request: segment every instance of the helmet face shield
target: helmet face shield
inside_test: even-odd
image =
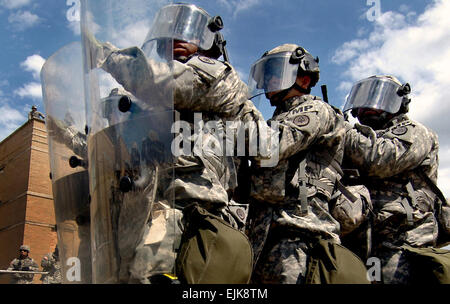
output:
[[[197,45],[201,49],[206,50],[212,47],[214,40],[214,33],[208,26],[212,18],[203,10],[194,5],[188,4],[171,4],[164,7],[159,11],[151,28],[145,40],[143,48],[145,48],[146,44],[154,40],[167,39],[179,40]]]
[[[401,85],[390,79],[385,77],[372,77],[365,79],[358,82],[353,86],[344,108],[344,112],[352,109],[361,108],[367,108],[381,110],[393,114],[397,113],[400,109],[404,97],[399,95],[399,89],[401,89]]]
[[[248,85],[249,87],[250,98],[266,93],[274,92],[284,90],[289,88],[296,82],[298,68],[298,64],[291,64],[290,62],[291,52],[284,52],[265,56],[252,65],[249,77]]]

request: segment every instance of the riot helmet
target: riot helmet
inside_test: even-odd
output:
[[[375,75],[357,82],[353,85],[344,107],[344,112],[360,108],[364,108],[380,110],[392,114],[396,114],[400,112],[404,113],[408,112],[408,107],[410,100],[409,95],[411,91],[410,85],[407,83],[402,85],[398,79],[392,76],[379,76]],[[354,116],[356,111],[351,111]]]
[[[226,48],[226,41],[223,36],[221,32],[217,32],[216,31],[213,45],[210,49],[206,50],[200,50],[200,54],[207,57],[211,58],[218,59],[222,56],[223,56],[224,61],[228,62],[229,60],[228,54]]]
[[[220,16],[211,17],[205,10],[193,4],[175,3],[162,7],[157,14],[149,32],[146,37],[145,41],[142,48],[146,54],[150,54],[155,44],[151,42],[157,42],[157,50],[161,57],[168,57],[160,54],[164,52],[170,47],[173,40],[178,40],[196,45],[200,51],[205,51],[213,48],[216,38],[216,33],[220,31],[223,27],[223,22]]]
[[[273,49],[267,52],[256,62],[252,65],[249,77],[249,86],[250,98],[273,92],[281,91],[280,93],[286,95],[291,88],[295,88],[301,92],[306,94],[310,93],[311,88],[315,86],[319,80],[320,70],[318,65],[319,61],[318,57],[314,58],[309,52],[302,47],[294,44],[284,44]],[[298,76],[303,76],[308,75],[311,79],[310,86],[306,89],[299,86],[296,82]]]
[[[19,251],[25,251],[29,253],[30,251],[30,247],[27,245],[22,245],[21,247],[20,245]]]

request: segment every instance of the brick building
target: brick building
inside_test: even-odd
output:
[[[50,168],[48,152],[47,134],[44,120],[33,117],[0,143],[0,269],[6,269],[12,259],[18,256],[18,250],[21,244],[29,245],[31,249],[30,255],[39,265],[42,258],[45,254],[53,251],[57,242],[57,235],[55,229],[55,217],[53,204],[52,187],[50,176]],[[1,274],[0,283],[9,283],[10,275]],[[35,275],[34,282],[40,283],[40,275]]]

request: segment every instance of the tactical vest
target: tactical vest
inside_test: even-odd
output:
[[[214,155],[214,151],[206,152],[201,146],[197,145],[200,135],[203,143],[205,143],[213,136],[217,135],[219,139],[225,136],[225,127],[221,118],[215,113],[202,112],[200,126],[194,126],[194,113],[186,110],[178,110],[175,121],[181,120],[188,123],[191,129],[190,139],[192,156],[182,156],[178,157],[177,164],[175,168],[175,177],[186,176],[198,175],[199,178],[204,181],[201,189],[196,189],[196,183],[189,184],[190,190],[183,186],[184,190],[180,193],[176,199],[182,200],[188,198],[191,200],[204,201],[208,203],[219,206],[223,206],[228,203],[230,194],[236,186],[237,181],[236,172],[232,158],[224,156],[225,150],[222,155]],[[221,81],[220,77],[225,73],[229,66],[219,61],[201,56],[192,56],[186,64],[194,69],[205,81],[205,87],[213,86],[216,81]],[[210,121],[217,122],[213,130],[209,130],[205,125]],[[204,188],[208,184],[212,185],[209,192],[205,193]],[[197,134],[193,133],[197,129],[201,131]],[[190,192],[183,195],[184,191]]]
[[[442,206],[446,206],[446,201],[442,194],[430,176],[436,174],[437,167],[432,168],[433,164],[430,159],[425,159],[419,166],[392,177],[379,179],[380,178],[367,177],[363,178],[363,182],[370,190],[375,209],[377,204],[376,201],[378,196],[385,197],[392,196],[393,200],[398,200],[404,210],[406,217],[406,227],[401,229],[411,229],[420,224],[414,216],[415,212],[419,211],[423,213],[427,211],[423,205],[426,204],[430,207],[439,223],[439,230],[448,231],[448,225],[446,229],[445,221],[442,227],[440,218]],[[413,135],[413,129],[418,125],[405,116],[401,116],[396,119],[391,127],[377,132],[377,135],[406,142],[412,144],[414,140]],[[419,243],[415,246],[431,245],[435,244],[437,240],[429,241],[424,244]]]
[[[300,204],[299,214],[305,214],[307,211],[308,201],[311,197],[318,196],[322,197],[325,201],[329,201],[337,188],[350,195],[343,185],[339,182],[343,174],[340,166],[343,156],[343,143],[331,151],[327,147],[319,145],[314,145],[303,151],[291,157],[287,160],[281,160],[277,166],[273,168],[255,168],[251,192],[251,196],[256,200],[272,204]],[[333,108],[337,113],[341,114],[340,110]]]

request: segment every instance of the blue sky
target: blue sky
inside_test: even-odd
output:
[[[226,39],[231,62],[246,83],[251,64],[266,51],[280,44],[293,43],[301,45],[320,58],[321,80],[312,93],[320,96],[320,85],[327,84],[330,103],[341,108],[353,82],[375,74],[393,74],[402,81],[411,83],[413,91],[410,116],[436,130],[440,140],[440,161],[439,184],[446,196],[450,196],[450,137],[448,133],[450,122],[446,115],[450,112],[450,19],[450,0],[347,0],[343,1],[327,0],[308,1],[304,0],[204,0],[191,2],[204,8],[212,15],[221,15],[225,24],[224,34]],[[31,105],[36,104],[39,110],[43,111],[39,72],[46,59],[60,48],[71,42],[80,40],[79,25],[73,12],[78,6],[78,0],[0,0],[0,94],[0,141],[25,122]],[[272,111],[267,105],[262,109],[265,116],[270,117]],[[380,14],[367,15],[378,7],[380,3]],[[126,1],[124,6],[134,1]]]

